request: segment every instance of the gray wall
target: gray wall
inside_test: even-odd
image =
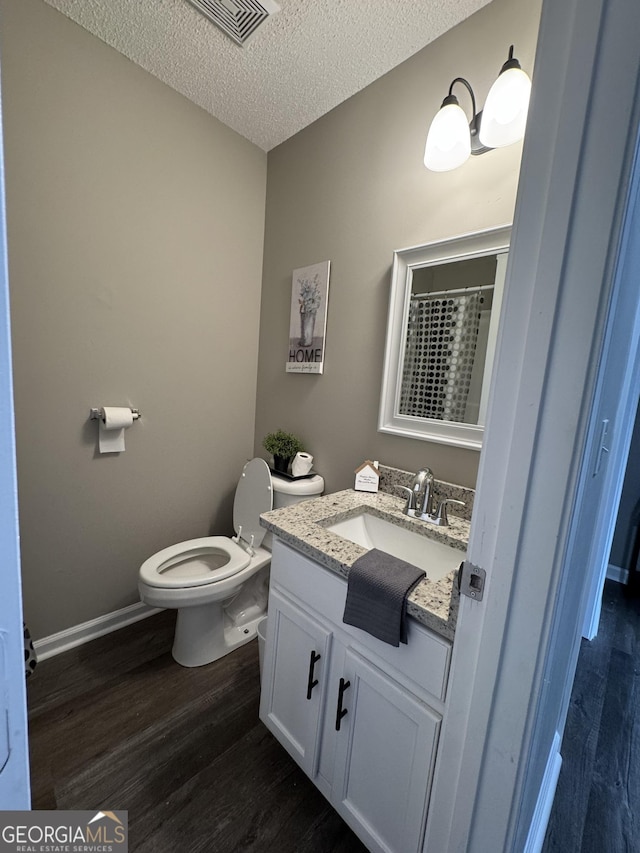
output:
[[[495,0],[491,4],[318,121],[269,153],[255,450],[260,454],[263,435],[279,427],[300,434],[331,490],[353,486],[353,470],[366,458],[411,470],[428,463],[439,478],[470,486],[475,484],[479,453],[376,432],[392,254],[397,249],[508,223],[512,220],[521,150],[520,144],[475,158],[454,172],[439,174],[427,171],[422,164],[427,129],[456,75],[468,78],[481,105],[512,44],[525,70],[532,70],[541,2],[528,0]],[[292,270],[327,259],[331,261],[325,368],[324,375],[285,374]],[[460,90],[460,104],[469,110],[465,92]]]
[[[39,0],[0,0],[1,40],[20,513],[25,616],[36,639],[136,602],[138,565],[151,553],[180,540],[230,529],[232,495],[242,463],[252,454],[267,155]],[[144,417],[127,432],[125,454],[96,456],[96,422],[86,422],[91,405],[138,405]]]

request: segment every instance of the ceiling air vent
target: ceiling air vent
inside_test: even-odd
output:
[[[227,0],[188,0],[191,4],[239,45],[244,45],[266,19],[271,15],[279,11],[280,7],[272,0]]]

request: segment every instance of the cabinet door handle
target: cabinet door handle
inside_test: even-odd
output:
[[[340,731],[341,721],[344,716],[348,713],[348,709],[343,708],[343,701],[344,693],[350,686],[350,681],[340,678],[338,696],[335,727],[336,731]]]
[[[319,684],[318,679],[314,679],[314,669],[316,662],[321,659],[321,655],[313,650],[311,651],[307,687],[307,700],[311,700],[313,688]]]

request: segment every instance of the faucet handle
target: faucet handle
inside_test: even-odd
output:
[[[406,486],[402,485],[398,485],[394,487],[407,493],[407,503],[404,509],[404,513],[407,514],[412,510],[415,511],[415,504],[416,492],[412,489]]]
[[[454,499],[445,499],[439,502],[436,516],[438,524],[442,526],[448,526],[449,522],[447,512],[447,505],[452,504],[461,506],[465,506],[465,502]]]

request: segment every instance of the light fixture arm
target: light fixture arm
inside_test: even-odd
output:
[[[471,98],[472,104],[472,111],[475,118],[476,112],[476,102],[474,93],[472,88],[468,81],[464,78],[460,77],[456,77],[452,82],[449,88],[448,98],[455,97],[453,94],[453,86],[457,83],[462,83],[467,89]]]
[[[476,113],[476,99],[472,87],[466,79],[461,77],[456,77],[450,85],[448,95],[443,102],[442,106],[451,103],[458,104],[458,100],[453,93],[453,88],[456,83],[462,83],[467,89],[471,99],[472,109],[472,118],[469,124],[469,128],[471,140],[471,155],[479,155],[493,149],[481,144],[479,137],[479,133],[482,111]],[[513,48],[511,48],[510,59],[512,54]]]
[[[514,45],[510,45],[508,58],[503,65],[500,71],[500,75],[501,74],[506,71],[514,68],[517,69],[521,69],[521,65],[519,61],[513,56],[514,52]]]

